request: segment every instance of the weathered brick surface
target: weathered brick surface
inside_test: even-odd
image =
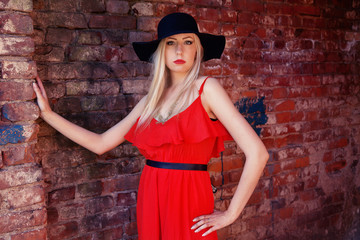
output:
[[[20,212],[9,213],[5,215],[0,215],[0,233],[4,233],[11,232],[15,230],[23,229],[42,225],[46,222],[46,213],[45,209],[37,209],[35,210]]]
[[[33,10],[33,1],[31,0],[25,0],[21,1],[13,0],[1,0],[0,3],[0,10],[11,10],[20,11],[29,12]]]
[[[34,51],[34,44],[31,38],[30,37],[14,36],[6,36],[6,35],[0,37],[0,56],[3,55],[19,56],[24,55],[28,55]]]
[[[20,121],[27,121],[36,120],[39,116],[39,108],[32,102],[21,102],[17,103],[13,103],[5,104],[2,109],[2,118],[13,122]]]
[[[33,1],[29,0],[20,1],[12,0],[0,1],[0,78],[0,160],[0,239],[46,239],[46,231],[45,227],[47,215],[45,208],[45,194],[43,183],[42,170],[36,161],[34,144],[40,126],[34,122],[39,116],[39,109],[32,101],[34,97],[32,82],[37,73],[37,68],[32,56],[35,50],[35,45],[32,36],[34,32],[33,21],[29,13],[33,10]]]
[[[42,229],[33,231],[24,233],[22,233],[14,235],[11,236],[11,240],[46,240],[46,229],[44,228]]]
[[[232,225],[219,231],[219,239],[327,239],[353,239],[358,230],[360,198],[359,166],[358,161],[360,149],[359,83],[359,1],[281,1],[243,0],[229,1],[207,0],[174,0],[133,2],[117,0],[98,1],[94,0],[62,1],[48,0],[34,1],[33,6],[27,1],[22,5],[15,1],[0,1],[0,9],[8,10],[0,18],[8,23],[0,26],[0,56],[1,82],[0,86],[1,122],[0,148],[3,170],[0,175],[0,190],[15,194],[13,188],[38,190],[42,176],[46,184],[48,213],[47,238],[52,239],[136,239],[136,199],[140,173],[144,163],[137,150],[127,143],[99,157],[93,154],[61,136],[44,122],[39,121],[40,131],[32,124],[38,113],[28,101],[34,99],[30,81],[36,74],[32,60],[36,61],[39,74],[44,81],[53,109],[77,124],[98,132],[103,132],[125,116],[146,93],[149,86],[150,64],[139,62],[130,44],[134,41],[149,41],[155,38],[157,24],[164,15],[176,11],[188,12],[198,20],[200,31],[226,35],[227,44],[221,60],[213,60],[203,64],[204,74],[216,77],[220,81],[239,110],[260,135],[270,153],[270,159],[255,191],[239,219]],[[224,211],[228,206],[244,166],[244,155],[235,143],[226,143],[222,166],[220,159],[212,159],[208,167],[212,182],[218,189],[215,198],[215,207]],[[21,179],[20,172],[28,172],[24,166],[41,161],[43,175]],[[24,234],[19,228],[2,239]],[[29,146],[38,135],[35,155]],[[32,9],[31,16],[33,20],[21,25]],[[3,206],[9,210],[11,199],[4,197],[8,200]],[[31,230],[28,236],[44,236]],[[30,204],[41,205],[42,197]],[[23,200],[11,204],[23,207]],[[1,174],[13,179],[1,178]]]
[[[33,32],[33,25],[32,18],[29,16],[21,14],[14,13],[10,14],[0,15],[0,22],[2,22],[2,24],[0,28],[0,33],[7,34],[32,34]]]

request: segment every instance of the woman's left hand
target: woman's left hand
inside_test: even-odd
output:
[[[202,235],[202,236],[206,236],[212,232],[227,226],[236,221],[232,219],[227,211],[221,212],[223,211],[214,211],[214,213],[208,215],[204,215],[197,217],[193,219],[193,222],[198,222],[192,226],[191,229],[196,231],[194,232],[198,232],[206,228],[211,228]]]

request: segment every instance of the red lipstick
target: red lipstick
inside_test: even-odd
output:
[[[183,64],[187,62],[181,59],[178,59],[173,62],[176,64]]]

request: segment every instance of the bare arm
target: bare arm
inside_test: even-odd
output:
[[[41,111],[41,117],[50,125],[65,136],[82,146],[97,154],[102,154],[125,141],[124,136],[130,129],[140,115],[144,107],[144,98],[139,102],[129,115],[114,126],[102,134],[98,134],[85,129],[67,120],[51,110],[45,90],[39,77],[37,77],[37,84],[33,83],[34,90],[36,94],[39,107]]]
[[[235,141],[243,151],[246,157],[246,161],[243,172],[236,190],[228,209],[222,213],[215,213],[211,215],[205,215],[194,219],[197,223],[191,228],[199,231],[210,226],[210,228],[204,235],[233,223],[239,216],[254,190],[263,171],[269,156],[267,151],[263,143],[249,124],[234,106],[227,94],[217,80],[209,78],[204,87],[204,99],[203,103],[208,110],[215,114],[232,136]]]

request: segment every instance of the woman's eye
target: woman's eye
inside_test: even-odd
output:
[[[186,45],[191,45],[193,42],[189,40],[188,40],[186,41],[185,42]]]
[[[169,45],[174,45],[174,41],[167,41],[166,44]]]

